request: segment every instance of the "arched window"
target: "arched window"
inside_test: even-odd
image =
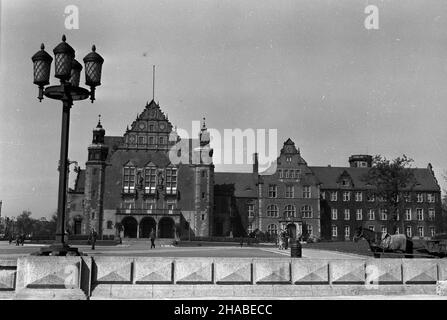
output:
[[[296,215],[296,211],[295,206],[291,205],[286,205],[285,209],[284,213],[285,211],[285,216],[288,217],[295,217]]]
[[[272,204],[267,207],[267,216],[270,217],[278,217],[278,207],[276,205]]]
[[[312,218],[312,207],[308,205],[306,205],[301,208],[302,217],[305,218]]]
[[[277,226],[276,224],[270,224],[269,226],[268,224],[267,231],[270,235],[276,235],[278,231]]]

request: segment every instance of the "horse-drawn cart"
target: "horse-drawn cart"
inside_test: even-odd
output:
[[[439,237],[434,237],[430,240],[413,240],[401,234],[392,235],[379,233],[362,227],[359,227],[354,237],[354,241],[358,241],[360,238],[364,238],[368,243],[371,251],[375,258],[442,258],[447,257],[447,238]]]

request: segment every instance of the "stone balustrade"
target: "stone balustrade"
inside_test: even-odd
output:
[[[14,260],[0,260],[0,299],[151,299],[174,298],[186,299],[193,298],[251,298],[274,297],[283,298],[322,296],[383,295],[425,294],[430,295],[447,295],[447,259],[375,259],[371,258],[342,260],[291,258],[182,258],[138,257],[50,257],[28,256]]]

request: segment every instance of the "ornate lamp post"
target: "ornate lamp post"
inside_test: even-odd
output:
[[[65,231],[65,218],[67,194],[68,158],[69,129],[70,115],[70,111],[73,101],[83,100],[90,97],[92,104],[95,99],[95,88],[100,85],[102,65],[105,60],[96,52],[96,48],[93,44],[92,52],[84,57],[86,85],[90,86],[90,90],[78,86],[79,85],[82,66],[79,62],[75,60],[75,51],[70,45],[66,43],[66,38],[63,34],[61,43],[55,47],[53,51],[55,59],[55,77],[60,80],[60,84],[55,86],[43,87],[49,84],[50,70],[53,59],[44,49],[44,44],[41,45],[41,50],[34,54],[32,58],[34,69],[34,82],[39,88],[38,98],[40,103],[44,96],[51,99],[60,100],[63,102],[60,159],[57,220],[56,237],[55,243],[49,247],[41,249],[39,255],[79,255],[77,248],[70,248],[66,242]]]

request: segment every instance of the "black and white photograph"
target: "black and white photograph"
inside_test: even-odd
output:
[[[277,303],[286,303],[289,309],[301,301],[334,301],[447,300],[447,2],[443,0],[146,0],[0,0],[0,300],[90,300],[163,301],[167,304],[158,311],[167,318],[202,318],[273,317],[279,315]]]

